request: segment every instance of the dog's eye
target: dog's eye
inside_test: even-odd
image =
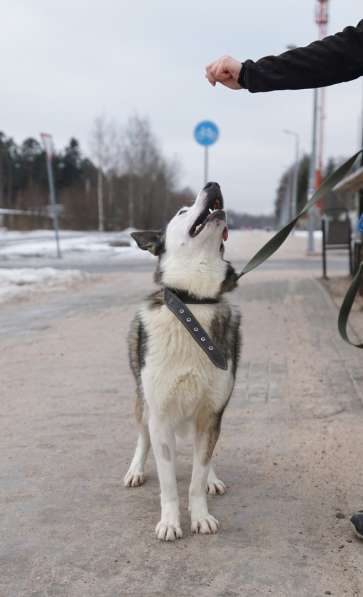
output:
[[[183,210],[182,210],[177,214],[180,215],[181,215],[187,212],[187,210],[185,209]]]

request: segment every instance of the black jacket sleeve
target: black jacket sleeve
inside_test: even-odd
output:
[[[306,47],[297,48],[286,52],[278,56],[267,56],[255,62],[248,60],[243,62],[239,78],[240,86],[252,92],[261,92],[290,89],[300,89],[322,87],[356,79],[363,74],[363,20],[361,20],[357,27],[348,26],[341,32],[312,43]]]

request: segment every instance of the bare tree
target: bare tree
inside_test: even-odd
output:
[[[136,115],[129,118],[124,128],[117,126],[114,121],[101,117],[95,119],[91,137],[91,150],[98,170],[97,199],[99,218],[99,230],[104,230],[106,221],[114,228],[118,222],[126,221],[129,227],[141,227],[150,228],[164,224],[170,216],[175,202],[179,201],[176,189],[180,168],[178,159],[166,160],[163,155],[147,118]],[[124,196],[125,202],[120,201]]]
[[[99,231],[103,231],[105,227],[104,190],[104,178],[106,177],[110,180],[114,172],[118,169],[121,157],[119,128],[112,120],[108,120],[103,116],[97,116],[94,121],[93,128],[91,132],[90,145],[92,155],[98,169],[97,186],[98,216],[98,225]],[[111,203],[112,201],[112,181],[109,185],[111,193]]]
[[[161,222],[165,221],[165,215],[167,210],[168,194],[175,188],[179,166],[176,160],[168,162],[164,159],[157,141],[153,133],[148,119],[135,115],[130,117],[123,132],[122,153],[124,170],[128,177],[128,200],[129,226],[134,227],[135,225],[150,226],[156,221]]]

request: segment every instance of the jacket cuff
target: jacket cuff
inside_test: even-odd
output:
[[[246,68],[245,63],[241,63],[241,68],[238,79],[238,83],[241,87],[241,88],[245,89],[247,88],[246,81]]]

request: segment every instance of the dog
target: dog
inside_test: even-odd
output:
[[[136,487],[144,483],[144,468],[151,442],[156,462],[160,486],[161,518],[155,529],[158,540],[173,541],[182,537],[176,477],[176,436],[191,436],[193,443],[193,465],[189,494],[189,505],[192,533],[210,534],[218,532],[219,522],[208,510],[207,494],[223,494],[226,488],[211,465],[212,454],[220,433],[222,416],[233,391],[240,351],[240,313],[232,307],[224,295],[236,287],[238,277],[233,267],[224,257],[224,242],[229,238],[222,194],[218,183],[210,182],[199,192],[193,206],[181,208],[168,224],[164,231],[140,231],[131,233],[140,249],[149,251],[159,259],[154,278],[160,288],[145,299],[132,322],[129,337],[129,360],[136,382],[136,404],[135,411],[139,432],[135,453],[124,481],[125,487]],[[165,289],[171,289],[185,304],[216,345],[225,355],[226,369],[217,368],[165,303]]]

